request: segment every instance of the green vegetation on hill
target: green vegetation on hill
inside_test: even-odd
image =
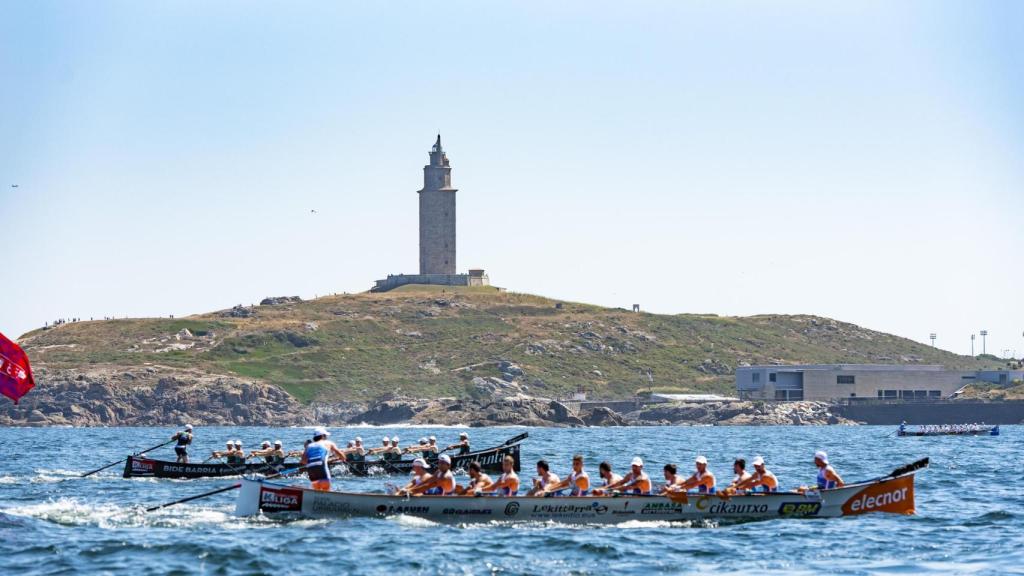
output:
[[[407,286],[391,292],[333,296],[303,302],[254,307],[251,317],[234,317],[225,311],[179,319],[137,319],[81,322],[28,333],[21,340],[37,367],[76,368],[101,365],[129,369],[151,364],[244,376],[280,386],[302,401],[360,400],[378,398],[395,392],[416,397],[466,396],[476,392],[473,377],[500,377],[499,361],[517,363],[526,374],[518,380],[536,394],[561,396],[582,387],[595,397],[626,397],[651,386],[641,372],[651,370],[657,391],[733,393],[733,371],[737,365],[771,363],[930,363],[955,368],[980,368],[984,362],[942,351],[917,342],[820,317],[771,315],[748,317],[723,317],[712,315],[658,315],[566,302],[486,288],[452,288]]]

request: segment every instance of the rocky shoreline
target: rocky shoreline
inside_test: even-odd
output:
[[[159,366],[148,366],[141,370],[112,369],[37,371],[38,386],[18,406],[8,403],[0,405],[0,426],[174,426],[182,424],[236,426],[302,426],[316,423],[336,426],[359,424],[382,425],[405,424],[481,427],[515,425],[549,427],[657,425],[819,425],[856,424],[831,413],[829,404],[820,402],[773,403],[738,401],[636,405],[634,410],[620,412],[601,405],[581,406],[519,393],[482,399],[441,398],[437,399],[391,398],[372,403],[302,404],[279,387],[230,377]]]

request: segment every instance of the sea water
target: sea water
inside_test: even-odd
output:
[[[121,465],[82,479],[79,474],[165,440],[175,431],[170,428],[40,429],[0,428],[0,572],[7,574],[524,574],[785,573],[824,574],[917,573],[980,574],[1020,572],[1024,566],[1024,497],[1021,490],[1022,427],[1006,426],[999,437],[896,438],[891,427],[640,427],[567,429],[523,428],[468,429],[474,448],[486,448],[524,431],[522,478],[533,477],[535,460],[547,459],[556,473],[566,475],[573,454],[582,454],[592,478],[603,459],[623,474],[633,456],[642,456],[649,474],[660,482],[662,465],[672,461],[688,474],[698,453],[706,456],[720,483],[731,478],[733,458],[763,455],[785,488],[814,483],[813,452],[826,449],[835,468],[848,482],[874,478],[927,455],[933,464],[916,477],[916,516],[876,514],[849,518],[804,520],[788,519],[730,524],[651,521],[599,527],[542,523],[449,525],[408,517],[289,521],[232,517],[235,491],[149,513],[143,508],[231,484],[231,479],[169,480],[121,478]],[[242,439],[248,452],[264,440],[283,440],[287,449],[299,448],[310,430],[299,428],[197,428],[191,458],[199,462],[230,439]],[[341,445],[358,434],[369,447],[379,445],[383,436],[399,435],[403,446],[433,434],[442,446],[456,442],[460,429],[420,427],[332,428],[332,439]],[[383,491],[386,482],[403,483],[402,478],[340,476],[334,487],[349,491]],[[174,459],[171,446],[150,453],[154,458]]]

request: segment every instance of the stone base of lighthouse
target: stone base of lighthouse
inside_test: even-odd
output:
[[[484,270],[469,270],[469,274],[425,274],[407,275],[403,274],[391,275],[381,280],[376,280],[371,292],[385,292],[408,284],[452,286],[490,286],[489,278]]]

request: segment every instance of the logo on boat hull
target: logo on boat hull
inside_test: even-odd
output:
[[[133,458],[131,462],[131,470],[133,474],[152,474],[154,471],[155,463],[151,460],[141,460]]]
[[[821,508],[821,502],[783,502],[779,509],[779,514],[785,516],[810,516],[817,515]]]
[[[907,476],[897,479],[867,486],[844,503],[842,509],[843,515],[855,515],[873,512],[884,512],[910,514],[915,512],[914,505],[913,476]]]
[[[381,504],[376,507],[376,511],[380,514],[388,515],[399,514],[424,514],[429,512],[430,508],[426,506],[396,505],[389,505]]]
[[[504,514],[507,516],[515,516],[518,512],[520,508],[520,504],[517,502],[511,502],[507,504],[504,510]]]
[[[270,511],[301,511],[303,494],[301,490],[286,488],[270,488],[265,486],[261,486],[260,495],[260,509]]]

